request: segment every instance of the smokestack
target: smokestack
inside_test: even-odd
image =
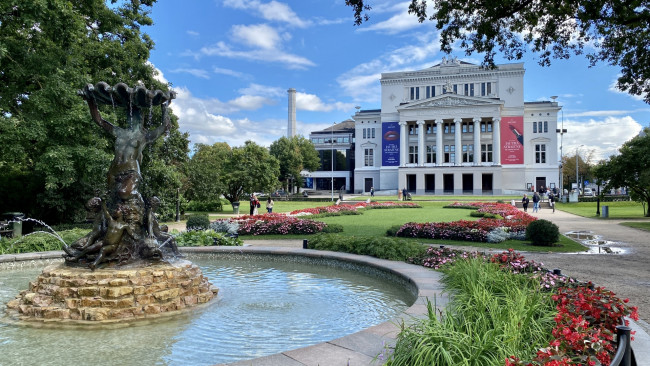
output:
[[[287,137],[290,138],[294,137],[296,134],[296,91],[293,87],[288,90],[288,118]]]

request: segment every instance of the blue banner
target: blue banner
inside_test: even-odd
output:
[[[399,122],[384,122],[382,125],[382,166],[399,166],[400,162],[400,129]]]

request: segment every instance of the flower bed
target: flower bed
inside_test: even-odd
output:
[[[537,218],[520,211],[510,204],[480,202],[464,203],[456,202],[446,207],[477,209],[478,212],[499,215],[505,219],[483,218],[475,221],[463,220],[452,222],[428,223],[409,223],[405,224],[397,231],[396,235],[402,237],[407,237],[457,240],[481,242],[488,242],[488,233],[499,228],[505,228],[510,232],[517,233],[525,231],[528,224]]]
[[[608,365],[615,352],[613,342],[616,326],[620,324],[624,315],[638,321],[637,307],[628,307],[628,299],[620,299],[612,292],[602,287],[595,287],[590,283],[583,283],[569,277],[556,275],[543,268],[543,264],[525,260],[523,255],[512,250],[490,256],[473,252],[469,253],[445,248],[438,249],[430,247],[425,258],[421,262],[422,266],[439,269],[466,258],[481,258],[499,265],[501,269],[511,273],[528,275],[539,280],[541,290],[553,292],[552,299],[557,304],[556,308],[558,312],[554,319],[556,324],[552,332],[552,339],[547,347],[540,349],[536,355],[531,355],[531,361],[525,361],[513,356],[507,358],[504,365],[547,366],[578,365]]]
[[[239,225],[238,233],[241,235],[263,235],[280,234],[284,235],[289,234],[312,234],[321,232],[326,225],[325,223],[311,220],[308,220],[276,213],[267,213],[262,215],[245,215],[238,218],[232,218],[217,221],[224,221],[237,222]]]

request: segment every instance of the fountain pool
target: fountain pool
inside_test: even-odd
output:
[[[36,328],[0,323],[0,364],[66,365],[82,361],[98,365],[113,365],[118,358],[121,365],[211,365],[255,358],[326,341],[350,334],[395,317],[415,301],[414,289],[398,277],[376,269],[343,262],[308,257],[218,253],[191,256],[191,260],[201,268],[205,277],[221,289],[216,302],[187,314],[154,322],[141,321],[133,324],[121,324],[116,328],[88,329],[84,328]],[[0,270],[0,313],[4,314],[4,304],[11,299],[41,271],[45,264]]]

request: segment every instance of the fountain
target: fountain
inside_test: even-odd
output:
[[[214,298],[217,291],[202,274],[200,268],[188,261],[181,259],[173,237],[161,228],[154,215],[159,204],[158,197],[150,197],[145,201],[138,190],[142,177],[140,171],[144,148],[162,136],[171,126],[168,108],[176,93],[149,90],[142,86],[131,88],[121,82],[112,87],[103,81],[94,85],[88,85],[77,93],[87,102],[94,122],[115,139],[114,157],[108,172],[107,183],[108,191],[104,197],[95,197],[88,201],[87,209],[95,218],[91,232],[71,245],[64,245],[65,264],[47,266],[30,286],[7,304],[7,313],[23,322],[61,322],[79,324],[95,324],[99,322],[118,322],[171,315],[208,302]],[[102,119],[98,105],[107,105],[124,109],[126,116],[126,128]],[[150,116],[153,107],[161,107],[162,123],[158,127],[150,129],[144,127],[142,110],[148,107]]]

